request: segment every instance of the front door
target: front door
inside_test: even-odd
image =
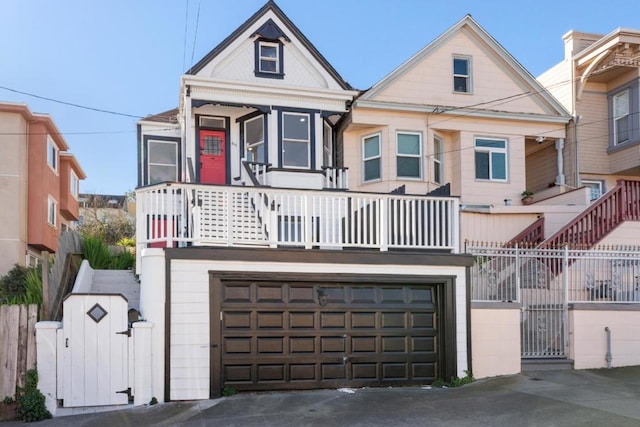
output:
[[[226,158],[225,154],[226,148],[226,137],[224,131],[202,130],[200,132],[200,182],[207,184],[226,184]]]

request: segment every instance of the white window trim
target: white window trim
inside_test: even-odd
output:
[[[423,174],[423,163],[422,158],[423,154],[423,140],[421,132],[411,131],[396,131],[396,178],[399,180],[422,180],[424,175]],[[399,135],[417,135],[419,138],[419,154],[400,154],[398,151],[398,139]],[[419,163],[419,176],[416,177],[412,176],[400,176],[397,167],[397,158],[400,157],[417,158]]]
[[[362,162],[362,183],[370,183],[377,182],[382,180],[382,136],[381,132],[377,132],[377,133],[366,135],[361,138]],[[380,159],[380,176],[374,179],[366,180],[365,173],[365,162],[373,159]],[[365,141],[369,139],[374,137],[378,137],[378,155],[369,157],[365,157]]]
[[[508,182],[509,178],[509,171],[508,142],[507,138],[485,137],[474,137],[474,176],[475,180],[485,182]],[[475,169],[475,152],[485,152],[489,153],[489,178],[487,179],[477,177],[477,172]],[[505,153],[505,179],[492,178],[492,153]],[[505,142],[505,148],[483,147],[479,147],[476,145],[478,140]]]
[[[147,180],[146,184],[149,185],[151,182],[151,166],[173,166],[175,170],[175,176],[177,181],[178,177],[178,144],[174,141],[167,141],[155,139],[149,139],[147,143],[147,160],[146,164],[147,172]],[[153,163],[149,160],[150,156],[151,149],[152,143],[170,144],[174,146],[176,157],[176,164],[164,163]]]
[[[56,228],[58,214],[57,210],[58,208],[58,204],[56,200],[51,196],[48,196],[47,205],[47,223],[51,226],[55,228]],[[52,215],[53,217],[53,223],[52,220]]]
[[[332,167],[333,165],[333,130],[331,126],[325,121],[323,121],[323,166]],[[324,157],[327,157],[329,161],[329,164],[325,164]],[[328,142],[328,145],[325,145],[325,142]],[[325,139],[327,135],[328,135],[328,139]]]
[[[581,180],[581,184],[590,188],[590,190],[595,184],[599,189],[599,196],[595,198],[591,198],[591,190],[590,191],[590,201],[594,201],[600,198],[604,193],[604,181],[598,180],[592,180],[586,179],[588,180]]]
[[[458,94],[473,94],[473,85],[472,74],[473,76],[472,67],[472,60],[470,56],[462,55],[453,55],[451,62],[452,68],[452,75],[453,93]],[[467,60],[467,74],[456,74],[455,71],[454,62],[456,59],[463,60]],[[467,91],[457,91],[455,87],[455,77],[463,77],[467,79]]]
[[[264,147],[265,139],[265,120],[264,115],[260,115],[247,120],[243,122],[244,143],[245,155],[248,160],[249,157],[248,155],[251,147],[258,147],[262,144]],[[246,129],[247,124],[256,120],[260,120],[262,124],[262,140],[249,144],[247,141],[247,127]],[[265,158],[266,156],[266,150],[265,152]]]
[[[444,162],[443,155],[444,143],[443,138],[437,135],[433,135],[433,154],[434,172],[434,176],[433,178],[435,183],[439,184],[443,184],[444,180]],[[437,168],[434,165],[438,164],[440,173],[438,177],[435,176],[435,172]],[[436,139],[439,143],[441,151],[439,153],[436,149]]]
[[[625,143],[630,140],[629,136],[631,130],[629,125],[630,120],[628,119],[630,114],[630,89],[626,89],[613,96],[613,141],[614,145],[620,145]],[[623,141],[618,141],[618,121],[625,118],[627,118],[628,138]],[[627,106],[626,113],[619,116],[616,115],[616,100],[617,100],[626,95],[626,100]]]
[[[49,134],[47,138],[46,158],[47,164],[52,171],[57,175],[58,174],[59,156],[59,149],[57,145],[53,139]],[[53,150],[53,158],[50,158],[51,150]],[[52,166],[51,162],[55,163]]]
[[[77,175],[72,169],[70,172],[70,192],[74,199],[78,200],[79,194],[79,180]]]
[[[280,65],[280,47],[279,43],[264,41],[258,41],[258,72],[263,73],[270,74],[274,74],[278,75],[281,74]],[[262,56],[262,47],[265,46],[274,47],[276,51],[276,55],[275,58]],[[262,70],[262,60],[275,63],[275,71],[267,70]]]
[[[282,114],[282,121],[281,125],[282,133],[282,168],[303,169],[311,169],[311,118],[309,113],[299,113],[295,112],[283,111]],[[307,143],[307,159],[306,166],[292,165],[285,165],[285,157],[284,153],[285,149],[285,141],[295,143]],[[286,138],[285,135],[285,116],[301,116],[306,118],[307,128],[308,132],[308,139],[304,140],[300,139]]]

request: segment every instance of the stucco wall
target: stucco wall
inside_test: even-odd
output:
[[[574,368],[579,369],[590,369],[606,367],[607,339],[605,327],[609,328],[611,332],[611,351],[612,357],[611,366],[615,367],[635,365],[640,365],[640,311],[636,305],[627,305],[626,308],[614,303],[610,308],[600,306],[596,309],[592,309],[588,306],[580,305],[580,309],[569,310],[570,334],[570,358],[574,360]]]
[[[500,304],[482,305],[477,303],[471,307],[472,361],[473,374],[475,378],[482,378],[519,373],[521,369],[520,348],[520,304]]]

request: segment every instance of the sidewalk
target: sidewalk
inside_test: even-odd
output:
[[[298,426],[465,426],[636,426],[640,425],[640,366],[613,369],[585,370],[534,371],[513,376],[482,380],[456,389],[441,389],[426,387],[382,388],[266,393],[248,393],[220,399],[197,402],[176,402],[109,412],[65,417],[29,425],[42,426]],[[2,427],[19,426],[21,422],[2,423]]]

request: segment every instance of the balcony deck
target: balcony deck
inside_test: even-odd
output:
[[[224,246],[297,247],[326,249],[369,248],[383,251],[394,249],[431,250],[453,253],[459,253],[459,204],[457,198],[408,195],[361,193],[345,191],[278,189],[268,187],[226,186],[179,183],[164,183],[137,189],[137,244],[138,254],[145,247]]]

